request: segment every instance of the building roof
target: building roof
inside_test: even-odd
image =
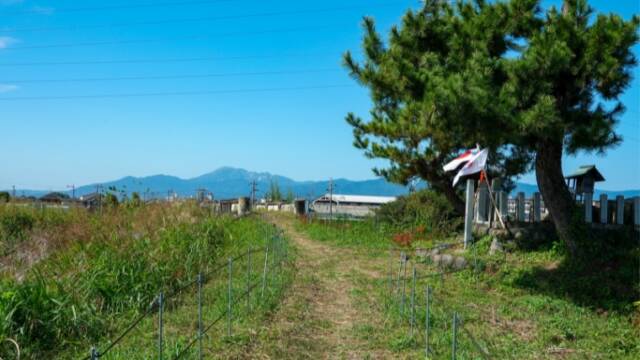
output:
[[[350,202],[355,203],[378,204],[383,204],[391,202],[396,200],[396,197],[382,196],[355,195],[332,194],[332,199],[337,202]],[[326,194],[316,200],[329,200],[331,194]]]
[[[80,196],[80,200],[83,201],[92,201],[100,199],[102,195],[100,193],[94,192],[92,193],[91,193]]]
[[[566,176],[567,179],[583,177],[591,174],[596,182],[605,181],[604,177],[602,175],[597,169],[595,165],[583,165],[578,168],[575,172],[571,174]]]

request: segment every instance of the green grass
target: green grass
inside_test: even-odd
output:
[[[272,227],[257,218],[235,219],[215,216],[191,203],[179,205],[161,205],[136,208],[122,208],[106,210],[102,213],[88,213],[83,210],[66,211],[0,207],[0,219],[15,218],[16,213],[32,218],[30,227],[23,227],[20,241],[12,245],[22,252],[27,251],[21,248],[38,239],[44,239],[50,251],[34,265],[22,264],[17,256],[6,256],[5,261],[11,265],[3,269],[0,278],[0,340],[13,339],[20,344],[22,355],[27,358],[64,358],[87,353],[91,345],[101,346],[118,334],[147,307],[160,291],[171,293],[194,279],[198,272],[213,269],[230,255],[242,253],[250,246],[263,246]],[[278,297],[277,287],[270,286],[267,291],[270,296],[261,307],[268,309]],[[194,296],[179,296],[166,313],[183,306]],[[11,357],[14,349],[4,340],[0,345],[0,357]],[[220,279],[212,277],[207,294],[219,301],[221,297],[213,290]],[[145,339],[148,335],[141,330],[140,337],[130,336],[126,340]],[[280,284],[282,279],[278,278],[274,284]]]
[[[211,276],[203,287],[203,327],[207,329],[215,320],[221,319],[208,330],[203,339],[203,354],[208,358],[223,358],[236,357],[243,353],[253,341],[265,321],[279,304],[291,276],[288,268],[278,260],[283,254],[274,254],[273,247],[267,259],[267,270],[264,294],[262,291],[265,251],[259,251],[252,254],[250,259],[246,256],[232,262],[232,306],[231,337],[228,333],[228,268],[224,267],[220,272]],[[197,333],[198,316],[197,289],[194,284],[175,298],[167,301],[167,309],[163,315],[164,327],[164,358],[174,358],[194,339]],[[109,359],[146,359],[158,356],[157,342],[158,332],[158,314],[154,311],[153,315],[147,318],[120,344],[112,351],[100,358]],[[197,343],[184,353],[184,358],[195,358],[198,353]]]
[[[367,219],[359,221],[355,221],[337,219],[330,221],[325,220],[301,221],[296,222],[296,229],[305,232],[313,239],[329,243],[335,246],[367,250],[382,250],[399,246],[392,239],[402,234],[410,233],[413,237],[413,242],[414,246],[428,247],[434,245],[434,240],[414,229],[407,230],[401,227],[383,222],[379,222],[372,219]]]
[[[640,314],[629,301],[624,307],[620,305],[621,300],[610,299],[616,306],[607,306],[607,302],[593,301],[556,291],[548,291],[549,279],[559,282],[555,286],[566,289],[571,278],[531,276],[542,271],[557,271],[563,260],[563,255],[553,248],[527,251],[514,249],[507,253],[488,256],[490,238],[483,238],[476,245],[477,267],[439,277],[419,278],[426,275],[439,273],[439,269],[428,261],[415,257],[410,258],[407,274],[405,309],[401,311],[402,284],[398,289],[397,280],[399,261],[397,255],[392,259],[393,281],[389,282],[390,265],[388,251],[366,251],[367,261],[378,264],[378,270],[385,277],[376,279],[354,271],[352,277],[356,287],[350,296],[365,315],[353,330],[358,338],[365,340],[368,348],[391,351],[397,358],[424,358],[425,340],[425,318],[426,286],[432,288],[430,342],[431,358],[438,359],[451,357],[453,312],[457,312],[462,320],[462,327],[468,331],[482,349],[486,350],[493,359],[538,359],[542,358],[581,359],[640,359]],[[381,236],[363,222],[359,225],[358,236],[339,236],[335,227],[301,223],[297,227],[314,239],[339,246],[351,246],[367,248],[383,248],[391,243],[391,238]],[[483,359],[466,332],[461,329],[458,333],[458,359]],[[417,323],[414,334],[410,336],[410,318],[411,270],[413,265],[417,267],[416,296],[416,313]],[[464,256],[474,265],[472,252],[452,249],[456,254]],[[581,291],[588,293],[607,284],[592,283]]]

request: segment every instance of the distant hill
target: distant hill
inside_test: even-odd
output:
[[[613,191],[601,189],[598,189],[596,184],[594,199],[598,198],[600,194],[605,193],[607,194],[609,198],[612,198],[619,195],[622,195],[626,198],[640,196],[640,189],[625,190],[617,191]],[[539,191],[538,186],[533,184],[521,183],[517,182],[515,188],[510,195],[515,196],[519,192],[524,192],[526,197],[530,197],[534,193]]]
[[[231,198],[250,195],[250,182],[256,180],[258,191],[257,196],[262,197],[269,188],[271,181],[277,182],[284,196],[290,189],[297,197],[315,197],[326,192],[329,181],[297,181],[283,176],[266,173],[259,173],[231,167],[224,167],[209,173],[189,179],[184,179],[167,175],[157,175],[146,177],[127,177],[117,180],[100,184],[105,188],[114,187],[127,193],[136,192],[143,193],[148,190],[153,197],[164,197],[171,191],[175,191],[180,197],[186,197],[194,195],[198,189],[205,189],[213,193],[216,199]],[[334,184],[336,193],[343,193],[363,195],[397,196],[407,193],[408,188],[390,183],[382,179],[355,181],[344,179],[335,179]],[[96,191],[96,184],[79,187],[75,190],[78,196]]]
[[[222,167],[212,172],[189,179],[185,179],[168,175],[156,175],[145,177],[126,177],[116,180],[99,184],[105,189],[112,187],[130,193],[135,191],[142,194],[148,190],[150,197],[161,198],[166,196],[169,191],[174,191],[181,197],[193,196],[199,188],[203,188],[213,193],[216,199],[232,198],[249,195],[251,181],[256,180],[258,189],[257,197],[262,197],[269,188],[271,181],[277,182],[284,196],[290,189],[297,197],[316,197],[327,192],[329,181],[297,181],[286,177],[265,172],[253,172],[242,169],[230,167]],[[360,195],[397,196],[408,193],[408,188],[390,183],[381,178],[368,180],[356,181],[345,179],[334,179],[335,193]],[[618,191],[596,190],[595,198],[602,192],[606,192],[610,197],[621,195],[627,197],[640,196],[640,189]],[[535,184],[517,183],[512,196],[521,191],[528,196],[539,190]],[[95,192],[97,183],[76,188],[76,196]],[[17,190],[17,194],[39,197],[51,191],[31,190]],[[63,191],[69,195],[71,191]]]

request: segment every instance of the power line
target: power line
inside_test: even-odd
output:
[[[90,46],[114,45],[123,44],[134,44],[160,42],[164,42],[168,40],[189,40],[208,39],[220,37],[228,37],[250,35],[272,34],[279,33],[298,32],[330,29],[337,27],[342,28],[353,24],[339,24],[337,25],[310,26],[304,27],[287,28],[241,32],[234,32],[215,34],[182,36],[170,38],[165,37],[157,38],[136,39],[126,40],[116,40],[96,41],[73,43],[68,43],[41,45],[31,45],[6,48],[5,51],[46,49],[55,48],[85,47]]]
[[[330,72],[336,72],[341,70],[334,68],[332,69],[326,68],[324,69],[310,69],[304,70],[282,71],[245,72],[222,73],[202,74],[170,75],[148,76],[133,76],[111,77],[81,78],[53,79],[16,80],[0,80],[0,83],[22,84],[35,83],[57,83],[80,82],[122,81],[129,80],[152,80],[175,79],[197,79],[202,78],[225,77],[248,76],[273,75],[300,74],[304,74]]]
[[[83,95],[42,96],[16,97],[0,97],[0,101],[4,102],[11,101],[48,100],[88,99],[126,98],[137,97],[172,96],[208,95],[217,94],[253,93],[270,92],[278,92],[295,91],[310,90],[327,89],[355,87],[355,85],[327,85],[309,86],[265,88],[243,89],[219,90],[187,91],[179,92],[151,92],[133,93],[111,94]]]
[[[322,8],[300,10],[278,11],[237,15],[232,15],[209,17],[203,17],[176,19],[153,20],[147,21],[129,22],[106,24],[45,27],[2,29],[5,32],[34,32],[47,31],[70,30],[96,29],[105,28],[117,28],[137,26],[174,24],[181,23],[202,22],[206,22],[262,17],[270,17],[288,15],[295,15],[315,13],[336,12],[354,10],[359,10],[363,6],[343,6],[345,7]],[[397,5],[397,3],[371,4],[367,4],[367,9],[374,7],[387,7]]]
[[[36,14],[46,12],[64,13],[65,12],[83,12],[100,11],[119,10],[141,8],[150,8],[178,6],[193,5],[201,5],[228,2],[232,2],[235,0],[194,0],[192,1],[172,1],[151,3],[120,5],[111,5],[88,7],[64,8],[53,8],[39,7],[26,10],[22,10],[7,12],[2,12],[2,15]]]
[[[0,63],[0,67],[9,67],[13,66],[17,67],[38,66],[81,65],[123,64],[137,64],[160,63],[203,62],[201,61],[224,60],[244,60],[257,59],[280,58],[307,57],[330,56],[342,56],[338,53],[333,52],[329,53],[317,53],[283,54],[261,55],[231,56],[212,56],[185,58],[145,59],[131,59],[109,60],[70,61],[57,61],[35,62],[24,62]]]

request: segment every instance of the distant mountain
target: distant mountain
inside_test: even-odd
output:
[[[282,176],[264,172],[260,173],[229,167],[222,167],[210,173],[189,179],[182,179],[177,177],[165,175],[157,175],[146,177],[127,177],[117,180],[100,184],[105,189],[114,187],[120,191],[145,193],[147,190],[152,197],[164,197],[170,192],[175,192],[182,197],[194,196],[198,189],[205,189],[213,193],[215,198],[220,199],[250,195],[250,183],[255,179],[258,191],[257,196],[262,197],[269,188],[272,181],[278,184],[283,195],[287,194],[290,189],[297,197],[315,197],[325,193],[329,185],[329,181],[298,181]],[[334,180],[335,192],[362,195],[397,196],[407,193],[408,188],[379,179],[356,181],[344,179]],[[76,188],[76,196],[95,192],[98,184],[94,184]]]
[[[230,167],[222,167],[212,172],[189,179],[183,179],[168,175],[156,175],[145,177],[133,177],[129,176],[118,180],[97,184],[82,186],[76,189],[76,196],[95,192],[99,184],[105,189],[113,186],[119,191],[124,191],[128,193],[137,192],[141,194],[147,192],[150,197],[161,198],[173,191],[182,197],[194,196],[198,189],[205,189],[213,193],[216,199],[232,198],[249,195],[251,181],[256,180],[258,190],[257,197],[263,197],[269,188],[271,181],[277,182],[284,196],[290,189],[297,197],[316,197],[327,192],[329,181],[297,181],[286,177],[265,172],[253,172],[242,169]],[[368,180],[356,181],[345,179],[334,179],[335,193],[342,194],[391,196],[399,196],[407,193],[409,188],[390,183],[381,178]],[[596,190],[595,199],[603,192],[612,197],[623,195],[627,197],[640,196],[640,189],[618,191]],[[535,184],[518,183],[510,195],[514,196],[519,192],[524,192],[528,197],[539,189]],[[38,190],[16,190],[17,195],[35,196],[39,197],[49,192]],[[70,194],[70,191],[63,191]]]
[[[612,198],[619,195],[622,195],[626,198],[640,196],[640,189],[624,190],[619,191],[615,191],[600,189],[596,187],[594,197],[596,199],[603,193],[607,194],[609,198]],[[530,197],[534,193],[539,191],[538,186],[533,184],[521,183],[517,182],[515,188],[510,195],[515,196],[519,192],[524,192],[526,197]]]

